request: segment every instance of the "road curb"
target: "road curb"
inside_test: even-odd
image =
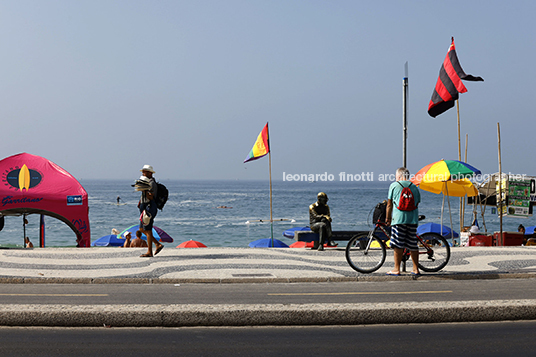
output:
[[[209,305],[107,305],[88,306],[68,305],[5,305],[0,308],[0,326],[45,326],[68,327],[176,327],[199,326],[293,326],[316,325],[352,325],[467,322],[530,320],[536,319],[536,300],[499,300],[494,301],[436,302],[417,303],[413,302],[370,304],[333,304],[328,307],[295,304]]]
[[[472,272],[470,273],[445,273],[425,274],[416,278],[407,273],[400,276],[372,275],[360,275],[352,277],[315,277],[273,278],[261,277],[257,278],[253,277],[239,278],[124,278],[73,278],[41,277],[37,278],[33,277],[0,277],[0,284],[236,284],[241,283],[245,284],[258,283],[266,284],[271,283],[315,283],[360,282],[414,280],[466,280],[489,279],[531,279],[536,278],[536,273],[531,272],[477,273]]]

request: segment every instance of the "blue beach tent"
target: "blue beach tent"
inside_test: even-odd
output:
[[[309,231],[310,229],[310,227],[293,227],[295,228],[291,228],[284,231],[283,234],[284,237],[293,239],[294,237],[294,232],[297,231]]]
[[[91,243],[91,246],[101,247],[112,246],[123,246],[123,245],[125,241],[126,240],[118,238],[117,235],[107,235],[102,237]]]
[[[289,246],[281,241],[276,239],[273,239],[273,247],[272,244],[272,239],[270,238],[266,238],[262,239],[259,239],[250,243],[249,242],[249,247],[254,248],[267,248],[271,247],[278,248],[289,248]]]
[[[420,235],[431,232],[434,233],[441,234],[441,231],[444,238],[451,238],[451,228],[447,226],[436,223],[429,222],[422,225],[418,226],[417,230],[417,234]],[[456,231],[453,231],[453,237],[458,239],[459,235]]]

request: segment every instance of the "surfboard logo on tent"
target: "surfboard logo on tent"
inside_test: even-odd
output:
[[[40,183],[42,179],[42,175],[38,171],[28,168],[25,163],[21,168],[16,168],[11,170],[4,174],[3,180],[6,186],[10,186],[21,191],[26,190],[35,187]]]

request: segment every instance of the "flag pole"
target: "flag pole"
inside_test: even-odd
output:
[[[407,167],[407,104],[408,82],[408,61],[405,64],[405,76],[403,79],[403,167]]]
[[[269,187],[270,197],[270,216],[271,234],[271,246],[274,247],[273,228],[273,223],[272,204],[272,179],[271,160],[271,147],[270,150],[268,154],[269,158],[269,183],[270,189]]]
[[[457,114],[458,144],[458,157],[459,161],[462,161],[461,152],[461,143],[460,124],[460,120],[459,103],[459,99],[456,100]],[[460,207],[460,223],[459,232],[462,232],[463,228],[463,216],[462,212],[463,208],[463,199],[461,196],[459,201]]]

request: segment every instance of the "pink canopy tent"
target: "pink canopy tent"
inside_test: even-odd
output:
[[[69,226],[76,233],[77,247],[90,247],[90,226],[88,212],[88,196],[86,191],[75,178],[62,168],[45,158],[26,153],[22,153],[0,160],[0,172],[2,183],[0,187],[0,215],[6,216],[13,215],[36,214],[46,215],[59,219]]]

